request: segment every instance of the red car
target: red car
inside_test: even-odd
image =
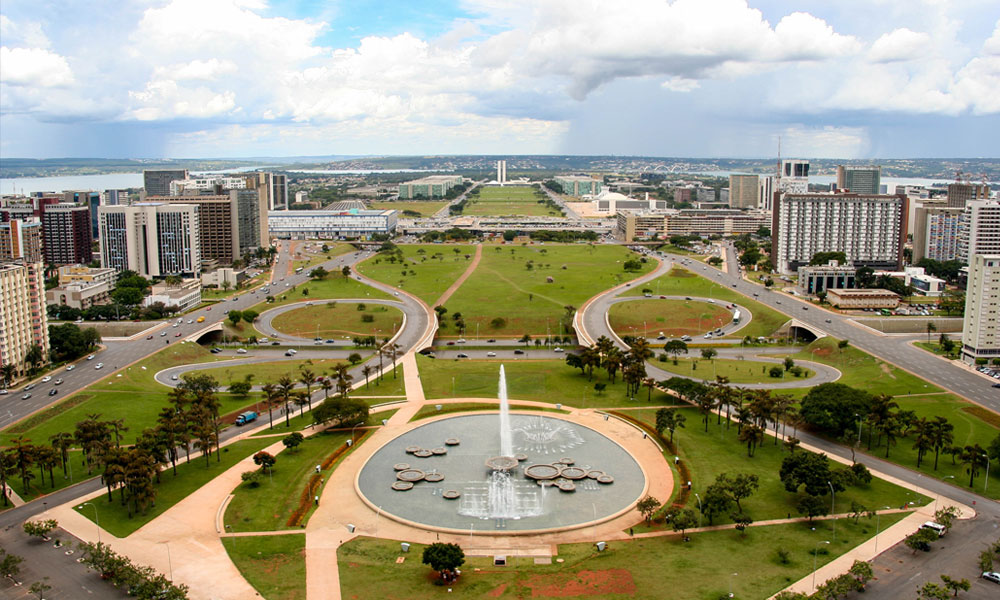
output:
[[[181,332],[177,332],[175,335],[175,337],[179,337],[181,336]]]
[[[149,340],[153,339],[153,335],[150,335],[145,339]]]
[[[205,310],[210,311],[211,311],[211,309],[213,308],[209,307]]]

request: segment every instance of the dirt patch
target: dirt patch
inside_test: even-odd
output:
[[[592,571],[584,570],[572,575],[557,576],[549,575],[536,575],[523,582],[524,586],[530,588],[532,597],[569,597],[620,594],[633,595],[637,590],[630,571],[624,569],[608,569],[610,570]]]
[[[668,274],[669,277],[686,278],[691,277],[695,277],[695,274],[685,269],[674,267]]]
[[[978,406],[964,406],[962,411],[970,414],[984,421],[993,427],[1000,428],[1000,415],[982,407]]]
[[[507,583],[503,583],[487,593],[487,596],[493,598],[500,597],[505,591],[508,585]]]
[[[878,365],[884,374],[893,379],[895,379],[895,375],[892,372],[892,368],[888,364],[883,362],[879,362]]]

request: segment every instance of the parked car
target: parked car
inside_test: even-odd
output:
[[[982,572],[982,578],[991,582],[1000,584],[1000,573],[996,572]]]

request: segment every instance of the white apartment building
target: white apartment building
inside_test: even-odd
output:
[[[42,349],[43,362],[48,362],[49,348],[48,325],[44,294],[44,266],[42,262],[32,263],[20,261],[0,263],[0,366],[10,364],[15,366],[16,377],[24,376],[30,366],[25,364],[25,357],[30,348],[36,344]]]
[[[355,239],[368,237],[374,234],[390,234],[395,231],[397,224],[397,210],[361,210],[353,209],[345,211],[277,211],[268,213],[268,219],[270,235],[282,239]]]
[[[773,211],[772,222],[772,260],[776,270],[784,274],[795,273],[800,266],[807,265],[815,254],[821,252],[845,252],[848,264],[901,271],[906,230],[907,198],[901,195],[813,194],[783,193]]]
[[[977,254],[971,259],[966,295],[966,302],[962,343],[962,359],[971,363],[978,359],[993,359],[1000,358],[1000,254],[987,255]]]
[[[947,261],[956,259],[960,257],[959,246],[961,227],[963,220],[963,209],[935,206],[922,206],[916,209],[913,232],[913,253],[912,260],[914,264],[925,258],[941,261]]]
[[[175,275],[185,277],[198,277],[201,267],[199,208],[195,205],[155,203],[137,203],[130,206],[99,207],[101,265],[116,271],[132,270],[144,277],[163,277]]]
[[[994,200],[968,200],[962,215],[958,240],[958,258],[964,262],[971,262],[972,257],[978,254],[991,255],[1000,255],[1000,201]]]
[[[808,180],[810,164],[808,160],[796,159],[783,159],[780,164],[780,168],[778,178],[778,191],[784,192],[801,194],[808,193]]]

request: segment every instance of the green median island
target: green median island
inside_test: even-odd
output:
[[[279,278],[267,288],[269,293],[264,295],[258,291],[257,295],[262,301],[250,309],[259,313],[274,307],[304,301],[323,299],[392,299],[391,295],[364,284],[356,279],[353,271],[345,275],[342,271],[329,272],[325,277],[311,279],[294,287],[288,286]],[[271,301],[267,301],[267,296],[271,296]]]
[[[475,254],[475,246],[468,244],[450,244],[410,244],[397,246],[393,244],[387,244],[374,256],[358,265],[359,272],[370,278],[401,289],[420,298],[429,305],[433,306],[436,301],[469,267]]]
[[[557,217],[562,216],[562,211],[550,202],[545,194],[535,187],[523,186],[504,186],[502,187],[478,187],[469,194],[460,214],[472,216],[550,216]]]
[[[636,278],[653,269],[656,264],[621,246],[589,244],[547,244],[512,244],[484,246],[479,266],[444,305],[447,311],[441,315],[439,337],[455,338],[465,336],[511,338],[570,335],[573,312],[591,297],[607,289]]]
[[[651,340],[660,336],[671,338],[686,335],[697,337],[733,322],[733,313],[725,308],[726,304],[716,304],[696,300],[651,298],[614,303],[609,310],[608,321],[613,331],[619,336],[645,337]]]
[[[304,600],[306,593],[305,533],[278,535],[267,535],[248,537],[228,537],[223,539],[223,543],[230,558],[250,585],[266,600]]]
[[[813,371],[800,367],[786,370],[780,362],[772,362],[732,359],[679,358],[674,365],[674,359],[663,362],[656,362],[654,366],[672,373],[709,382],[716,381],[716,377],[726,377],[730,384],[754,384],[793,383],[797,381],[808,386],[808,379],[816,375]]]
[[[288,335],[306,338],[320,337],[327,338],[342,337],[375,336],[380,339],[393,336],[403,322],[403,313],[397,308],[376,303],[338,302],[326,301],[284,312],[272,319],[271,324],[278,331]]]
[[[378,210],[398,210],[401,218],[422,218],[431,217],[436,213],[449,204],[449,202],[439,201],[398,201],[396,202],[373,202],[369,205],[371,209]]]

